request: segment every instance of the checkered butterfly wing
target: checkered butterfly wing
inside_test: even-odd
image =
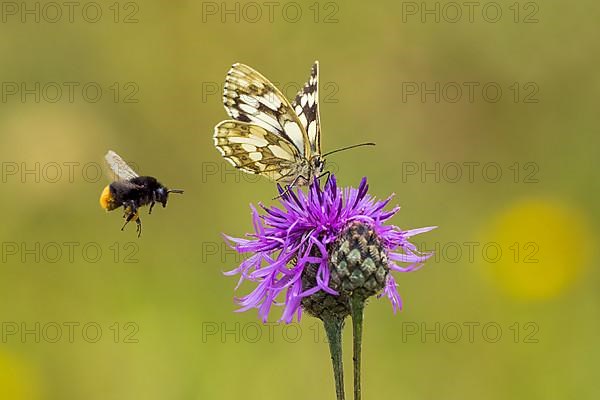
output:
[[[320,133],[319,95],[318,91],[319,83],[319,64],[316,60],[312,67],[310,77],[302,89],[298,92],[292,105],[307,134],[309,141],[311,155],[317,154],[321,154],[320,139]]]
[[[277,182],[291,183],[304,173],[310,153],[310,143],[304,126],[290,103],[272,83],[252,68],[243,64],[234,64],[227,75],[223,98],[225,109],[234,120],[221,121],[215,128],[214,136],[215,146],[230,163],[245,172],[262,175]]]
[[[276,182],[291,183],[297,178],[302,156],[293,143],[259,126],[250,123],[231,120],[221,122],[215,128],[214,141],[217,148],[225,159],[237,168],[248,173],[261,175]]]

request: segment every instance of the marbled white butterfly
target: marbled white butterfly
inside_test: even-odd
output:
[[[214,143],[225,159],[237,168],[245,172],[264,176],[276,182],[292,186],[305,184],[323,175],[324,161],[320,146],[320,123],[318,85],[319,65],[317,60],[312,67],[310,79],[297,94],[292,105],[269,80],[249,66],[237,63],[228,71],[224,88],[223,100],[226,111],[233,120],[226,120],[216,125],[214,133]]]

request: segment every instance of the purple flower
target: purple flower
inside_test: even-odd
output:
[[[406,272],[418,269],[431,254],[421,254],[407,238],[436,228],[430,227],[403,231],[396,226],[384,224],[400,209],[384,210],[393,196],[379,202],[368,194],[367,179],[363,178],[358,188],[338,188],[333,174],[322,189],[317,179],[309,187],[307,193],[293,188],[285,193],[279,186],[281,208],[259,205],[262,209],[262,215],[252,206],[254,232],[245,238],[226,237],[230,246],[238,252],[250,255],[236,268],[225,275],[240,275],[238,286],[245,280],[256,282],[257,286],[251,293],[235,300],[242,307],[237,311],[245,311],[256,307],[262,320],[266,323],[272,304],[283,305],[284,309],[281,320],[290,323],[296,315],[300,320],[302,299],[321,291],[337,296],[338,292],[331,287],[328,248],[348,224],[357,221],[368,225],[381,242],[387,255],[387,266],[391,271]],[[403,306],[393,276],[387,273],[382,291],[390,300],[395,312]],[[309,265],[317,265],[316,286],[303,289],[302,274]],[[396,263],[409,264],[402,267]],[[283,293],[285,301],[280,303]]]

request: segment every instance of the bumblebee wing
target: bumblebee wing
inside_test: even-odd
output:
[[[109,150],[105,156],[105,159],[112,172],[115,174],[118,180],[129,180],[139,176],[118,154],[111,150]]]

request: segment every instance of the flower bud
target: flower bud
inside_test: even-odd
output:
[[[381,291],[385,286],[386,279],[389,271],[387,254],[381,240],[369,224],[359,221],[351,221],[341,231],[335,241],[328,246],[330,278],[329,287],[338,292],[338,296],[327,293],[322,290],[302,300],[302,307],[310,314],[322,319],[329,314],[343,319],[350,314],[350,297],[359,296],[363,301]],[[302,274],[303,290],[308,290],[316,285],[317,265],[311,264]]]

